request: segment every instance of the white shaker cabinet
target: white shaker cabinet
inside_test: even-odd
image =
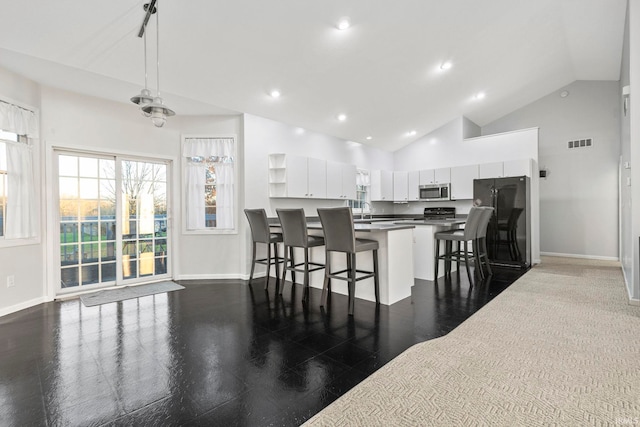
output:
[[[504,162],[495,162],[491,163],[485,163],[479,165],[479,179],[490,178],[498,178],[504,176],[504,172],[503,168]]]
[[[371,194],[371,201],[393,201],[393,174],[391,171],[381,170],[371,170],[371,186],[370,190]]]
[[[285,154],[269,154],[269,193],[270,197],[308,198],[326,198],[327,184],[327,176],[326,161],[323,160]]]
[[[408,201],[419,201],[419,171],[409,171],[408,174]]]
[[[503,177],[526,176],[531,177],[532,171],[532,159],[518,159],[516,160],[512,160],[501,162],[497,162],[481,164],[479,166],[479,178],[498,178]]]
[[[532,177],[532,160],[528,158],[526,159],[522,159],[507,161],[504,162],[504,177],[527,176]]]
[[[404,202],[408,201],[408,172],[402,171],[394,171],[393,174],[393,200],[399,202]]]
[[[423,170],[419,172],[419,185],[429,185],[434,184],[449,183],[451,179],[451,168],[439,168],[433,169]]]
[[[458,200],[473,199],[473,180],[479,178],[479,169],[478,165],[471,165],[467,166],[451,167],[451,200]]]
[[[327,173],[326,174],[327,189],[326,198],[329,199],[340,199],[347,200],[356,198],[356,178],[357,170],[355,165],[345,164],[331,161],[327,161],[326,166]]]

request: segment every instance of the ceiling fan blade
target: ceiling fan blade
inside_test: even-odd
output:
[[[139,31],[138,36],[138,37],[142,37],[144,34],[146,27],[147,24],[149,20],[150,16],[156,12],[156,6],[155,8],[156,2],[158,0],[151,0],[150,3],[146,4],[145,3],[145,7],[146,13]]]

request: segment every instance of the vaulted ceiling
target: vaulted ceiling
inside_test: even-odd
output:
[[[159,0],[161,92],[165,102],[179,114],[233,114],[244,112],[392,151],[399,148],[455,118],[464,115],[481,126],[577,80],[619,80],[627,0],[166,0]],[[44,84],[121,102],[124,108],[136,108],[128,100],[144,86],[143,40],[136,37],[144,15],[143,1],[131,0],[88,1],[84,0],[0,0],[3,19],[0,28],[0,66]],[[155,18],[148,25],[149,88],[156,90]],[[352,27],[341,31],[335,26],[342,17],[348,17]],[[277,100],[269,95],[274,88],[282,94]],[[452,63],[449,70],[440,69],[444,62]],[[346,114],[346,121],[337,120],[338,114]],[[482,91],[484,99],[474,99]]]

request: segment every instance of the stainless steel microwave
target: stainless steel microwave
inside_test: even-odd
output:
[[[450,200],[450,183],[442,184],[423,185],[419,186],[419,199],[423,201],[431,201]]]

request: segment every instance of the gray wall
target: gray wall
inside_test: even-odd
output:
[[[612,81],[577,81],[481,128],[484,135],[532,127],[539,127],[539,167],[548,171],[547,178],[540,180],[540,243],[541,253],[609,259],[617,259],[619,255],[618,230],[618,169],[620,154],[620,109],[619,83]],[[592,137],[593,144],[592,148],[567,149],[567,141]],[[565,89],[570,95],[564,98],[558,95]]]

